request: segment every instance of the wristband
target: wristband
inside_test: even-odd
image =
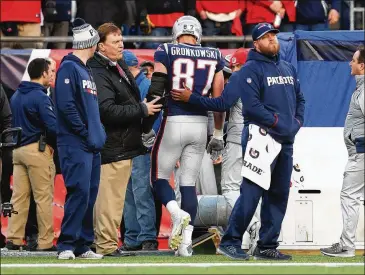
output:
[[[214,129],[213,134],[213,138],[214,138],[218,140],[223,140],[223,129],[219,130],[220,129]]]

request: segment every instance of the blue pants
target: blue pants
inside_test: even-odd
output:
[[[293,148],[292,144],[283,144],[281,151],[271,166],[272,175],[271,176],[271,184],[269,190],[265,190],[248,179],[243,178],[240,188],[240,195],[232,211],[230,218],[228,227],[221,241],[221,245],[228,245],[241,246],[242,237],[251,221],[261,197],[262,197],[261,218],[261,226],[259,236],[258,247],[261,249],[277,248],[279,245],[277,241],[280,233],[282,222],[286,212],[287,204],[289,195],[290,183],[293,161],[292,156],[293,152]],[[246,149],[248,138],[248,129],[246,126],[242,137],[243,155]]]
[[[61,227],[61,233],[58,240],[57,247],[58,251],[72,250],[76,256],[90,250],[89,246],[94,242],[93,214],[93,210],[97,195],[100,178],[100,170],[101,162],[100,153],[96,153],[86,152],[76,147],[66,146],[58,146],[61,169],[64,179],[67,192],[64,210],[64,215]]]
[[[133,161],[131,177],[127,186],[124,208],[124,219],[125,229],[124,242],[129,246],[139,246],[145,241],[156,241],[156,217],[154,199],[150,182],[150,168],[151,166],[150,153],[133,158]]]

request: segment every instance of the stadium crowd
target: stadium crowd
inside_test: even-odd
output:
[[[8,0],[2,2],[0,18],[1,31],[0,35],[9,36],[65,36],[72,35],[71,24],[76,16],[83,18],[95,28],[106,22],[112,22],[121,27],[123,36],[134,35],[161,36],[171,36],[173,22],[182,15],[192,15],[199,19],[203,28],[203,35],[251,35],[254,26],[259,23],[268,22],[273,24],[282,31],[305,30],[324,30],[333,29],[350,30],[350,14],[349,1],[343,0],[311,1],[302,0],[296,1],[269,1],[257,0],[253,1],[247,0],[225,1],[223,6],[222,1],[170,0],[158,0],[154,1],[142,0],[105,0],[101,1],[95,0],[38,0],[30,1]],[[41,48],[58,49],[71,48],[71,44],[61,43],[28,43],[3,43],[2,47],[25,48]],[[251,47],[253,42],[243,41],[243,43],[218,43],[219,48],[226,48]],[[157,48],[158,44],[153,42],[143,43],[126,43],[125,48]],[[216,43],[208,43],[204,46],[216,46]]]

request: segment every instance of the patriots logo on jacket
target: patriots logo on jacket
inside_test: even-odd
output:
[[[84,90],[88,93],[90,93],[94,95],[98,95],[97,94],[96,84],[93,82],[89,80],[82,80]]]
[[[282,77],[284,76],[280,76],[276,77],[267,77],[267,82],[268,86],[277,85],[285,85],[289,84],[290,85],[294,85],[294,78],[292,76],[288,76]]]

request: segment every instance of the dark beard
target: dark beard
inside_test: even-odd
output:
[[[269,56],[275,56],[279,53],[280,49],[280,45],[278,43],[277,48],[273,49],[273,48],[264,49],[260,49],[263,54]]]

